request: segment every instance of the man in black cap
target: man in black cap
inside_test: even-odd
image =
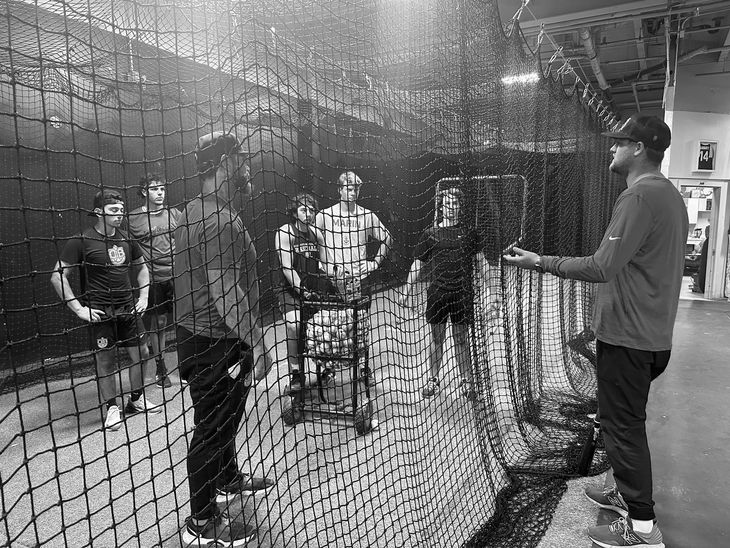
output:
[[[608,228],[596,252],[588,257],[560,257],[542,256],[517,248],[504,261],[517,266],[562,277],[598,283],[592,328],[596,336],[598,395],[602,431],[616,484],[606,490],[593,486],[586,489],[586,496],[597,506],[620,513],[621,517],[610,525],[591,527],[587,531],[592,541],[602,547],[637,546],[664,548],[662,536],[656,523],[653,506],[651,462],[645,427],[646,405],[651,382],[664,371],[669,361],[683,270],[685,243],[688,231],[688,215],[680,192],[658,171],[672,136],[667,125],[659,118],[637,114],[627,120],[619,130],[602,134],[613,139],[611,171],[625,177],[628,188],[618,196]]]
[[[145,412],[159,413],[163,409],[144,397],[144,364],[149,358],[144,327],[141,316],[147,308],[149,281],[149,275],[140,247],[119,228],[124,217],[124,203],[120,192],[107,189],[97,193],[89,216],[97,218],[95,224],[67,241],[53,270],[51,282],[59,297],[76,315],[90,326],[91,344],[96,363],[99,392],[102,403],[106,405],[105,428],[114,432],[120,428],[122,421],[118,398],[121,392],[116,379],[114,350],[116,346],[125,347],[132,362],[128,369],[131,389],[131,395],[125,410],[126,414]],[[68,271],[80,270],[81,295],[76,298],[68,278]],[[133,267],[137,269],[137,282],[140,297],[135,301],[129,275]]]
[[[199,138],[195,152],[202,192],[187,204],[175,229],[176,251],[174,260],[178,359],[181,377],[188,382],[194,409],[194,432],[189,444],[187,463],[189,478],[191,512],[182,535],[185,545],[208,545],[241,546],[255,536],[255,527],[232,520],[216,503],[224,504],[244,494],[267,491],[274,485],[272,481],[240,472],[236,460],[235,438],[245,409],[246,398],[254,377],[260,381],[271,368],[272,360],[264,344],[259,315],[259,292],[256,268],[256,251],[241,218],[231,205],[237,194],[250,195],[251,187],[247,153],[232,133],[215,132]]]

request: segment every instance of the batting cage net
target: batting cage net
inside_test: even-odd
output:
[[[608,145],[599,135],[608,122],[579,77],[554,57],[546,64],[522,37],[517,19],[505,31],[494,0],[93,0],[3,0],[0,29],[0,544],[11,546],[203,546],[217,537],[221,545],[336,547],[411,546],[537,546],[570,476],[576,476],[596,405],[593,335],[590,330],[593,286],[507,266],[502,257],[512,244],[545,255],[587,256],[597,247],[620,185],[608,175]],[[600,445],[589,472],[605,469]]]

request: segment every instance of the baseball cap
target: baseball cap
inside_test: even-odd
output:
[[[104,206],[111,204],[124,203],[123,197],[117,190],[106,189],[96,193],[95,197],[94,197],[92,210],[87,215],[93,217],[97,215],[96,210],[103,210]]]
[[[668,148],[671,142],[671,131],[665,122],[656,116],[644,115],[638,113],[631,116],[618,130],[602,133],[603,136],[619,139],[627,139],[637,142],[642,142],[647,147],[662,152]]]
[[[203,135],[199,138],[196,146],[195,153],[199,172],[203,172],[218,164],[223,153],[227,155],[236,154],[249,155],[248,151],[243,149],[241,144],[234,134],[221,131],[217,131]]]

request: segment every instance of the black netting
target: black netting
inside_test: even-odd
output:
[[[401,1],[213,0],[144,1],[6,0],[0,12],[0,399],[1,544],[59,546],[178,546],[191,500],[186,458],[195,423],[190,385],[182,383],[177,351],[192,339],[181,337],[170,312],[163,350],[155,349],[144,366],[121,347],[113,351],[114,378],[126,403],[133,371],[143,371],[146,397],[163,405],[162,413],[127,413],[119,430],[104,429],[104,402],[100,402],[98,344],[85,324],[60,301],[50,281],[55,265],[77,234],[94,226],[93,199],[100,189],[120,191],[128,214],[146,203],[138,191],[138,179],[151,172],[166,181],[166,207],[183,210],[201,190],[194,152],[199,136],[214,131],[234,132],[247,149],[254,195],[231,201],[256,246],[261,317],[268,346],[275,347],[277,362],[267,377],[249,392],[235,444],[239,468],[277,482],[265,496],[240,497],[229,505],[230,515],[255,527],[259,546],[536,546],[570,477],[575,476],[596,405],[594,340],[590,328],[593,286],[507,267],[500,256],[511,243],[547,255],[587,255],[598,246],[619,186],[608,174],[608,149],[599,136],[607,116],[585,101],[584,84],[557,66],[541,66],[515,26],[505,34],[494,0]],[[287,329],[279,306],[281,277],[277,230],[291,220],[288,200],[303,190],[317,197],[321,210],[339,203],[337,179],[343,171],[354,171],[363,182],[357,204],[373,212],[393,240],[383,262],[357,288],[332,278],[338,293],[312,300],[300,343],[304,391],[292,391],[287,362]],[[432,332],[425,319],[428,289],[436,266],[425,260],[408,309],[402,305],[403,288],[424,231],[442,224],[443,191],[456,186],[462,191],[461,222],[474,231],[477,246],[464,260],[473,281],[474,320],[468,331],[467,356],[460,354],[455,330],[448,326],[437,392],[425,398]],[[172,386],[156,386],[155,357],[162,359]],[[464,390],[458,363],[471,363],[473,393]],[[378,259],[381,241],[370,241],[363,247],[368,259]],[[601,443],[590,472],[606,468]],[[83,291],[78,272],[68,275],[76,296]],[[174,271],[175,281],[192,273]]]

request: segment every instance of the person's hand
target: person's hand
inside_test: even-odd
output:
[[[266,377],[272,368],[275,360],[271,354],[271,351],[265,348],[262,342],[254,346],[254,383],[258,383]]]
[[[148,300],[149,299],[140,297],[136,302],[134,306],[134,311],[139,314],[143,313],[147,310],[148,306]]]
[[[299,292],[303,300],[310,301],[320,300],[319,295],[315,292],[303,287],[299,287]]]
[[[88,306],[84,306],[75,312],[80,319],[89,323],[96,323],[102,321],[106,315],[104,311],[99,309],[93,308]]]
[[[514,255],[503,255],[504,261],[511,265],[526,269],[534,270],[536,264],[540,257],[538,254],[516,247],[512,248]]]

